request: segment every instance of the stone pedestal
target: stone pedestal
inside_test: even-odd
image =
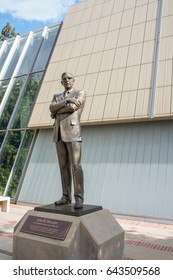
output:
[[[22,219],[16,226],[14,230],[13,247],[13,259],[18,260],[70,260],[112,260],[116,259],[118,260],[122,259],[124,244],[124,231],[108,210],[104,210],[98,207],[90,206],[85,205],[82,210],[74,210],[73,205],[69,205],[65,206],[66,210],[63,207],[51,205],[41,207],[37,207],[33,210],[28,211]],[[63,241],[47,236],[40,236],[41,229],[38,235],[21,231],[26,224],[29,216],[36,217],[41,221],[42,220],[54,221],[54,223],[59,222],[63,223],[67,222],[71,225]],[[96,210],[91,211],[91,207]],[[68,213],[67,216],[64,211]]]

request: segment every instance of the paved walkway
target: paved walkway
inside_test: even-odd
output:
[[[127,260],[173,260],[173,225],[154,223],[132,220],[123,219],[118,218],[116,219],[125,231],[125,238],[124,259]],[[34,206],[30,205],[19,205],[10,204],[10,213],[2,212],[0,211],[0,260],[12,260],[13,233],[13,229],[16,224],[23,216],[28,210],[33,209]]]

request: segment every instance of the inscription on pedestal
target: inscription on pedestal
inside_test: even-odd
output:
[[[20,231],[23,232],[36,235],[47,237],[64,241],[72,223],[72,222],[65,221],[53,219],[46,218],[42,217],[33,216],[29,215],[22,227]]]

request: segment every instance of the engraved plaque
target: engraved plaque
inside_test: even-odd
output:
[[[64,241],[72,223],[72,222],[65,221],[52,219],[48,218],[33,216],[29,215],[22,227],[20,231],[23,232],[51,238],[60,240]]]

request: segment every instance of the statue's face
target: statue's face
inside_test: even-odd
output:
[[[61,82],[65,89],[68,90],[72,88],[75,80],[73,76],[71,75],[73,74],[67,73],[63,75]]]

